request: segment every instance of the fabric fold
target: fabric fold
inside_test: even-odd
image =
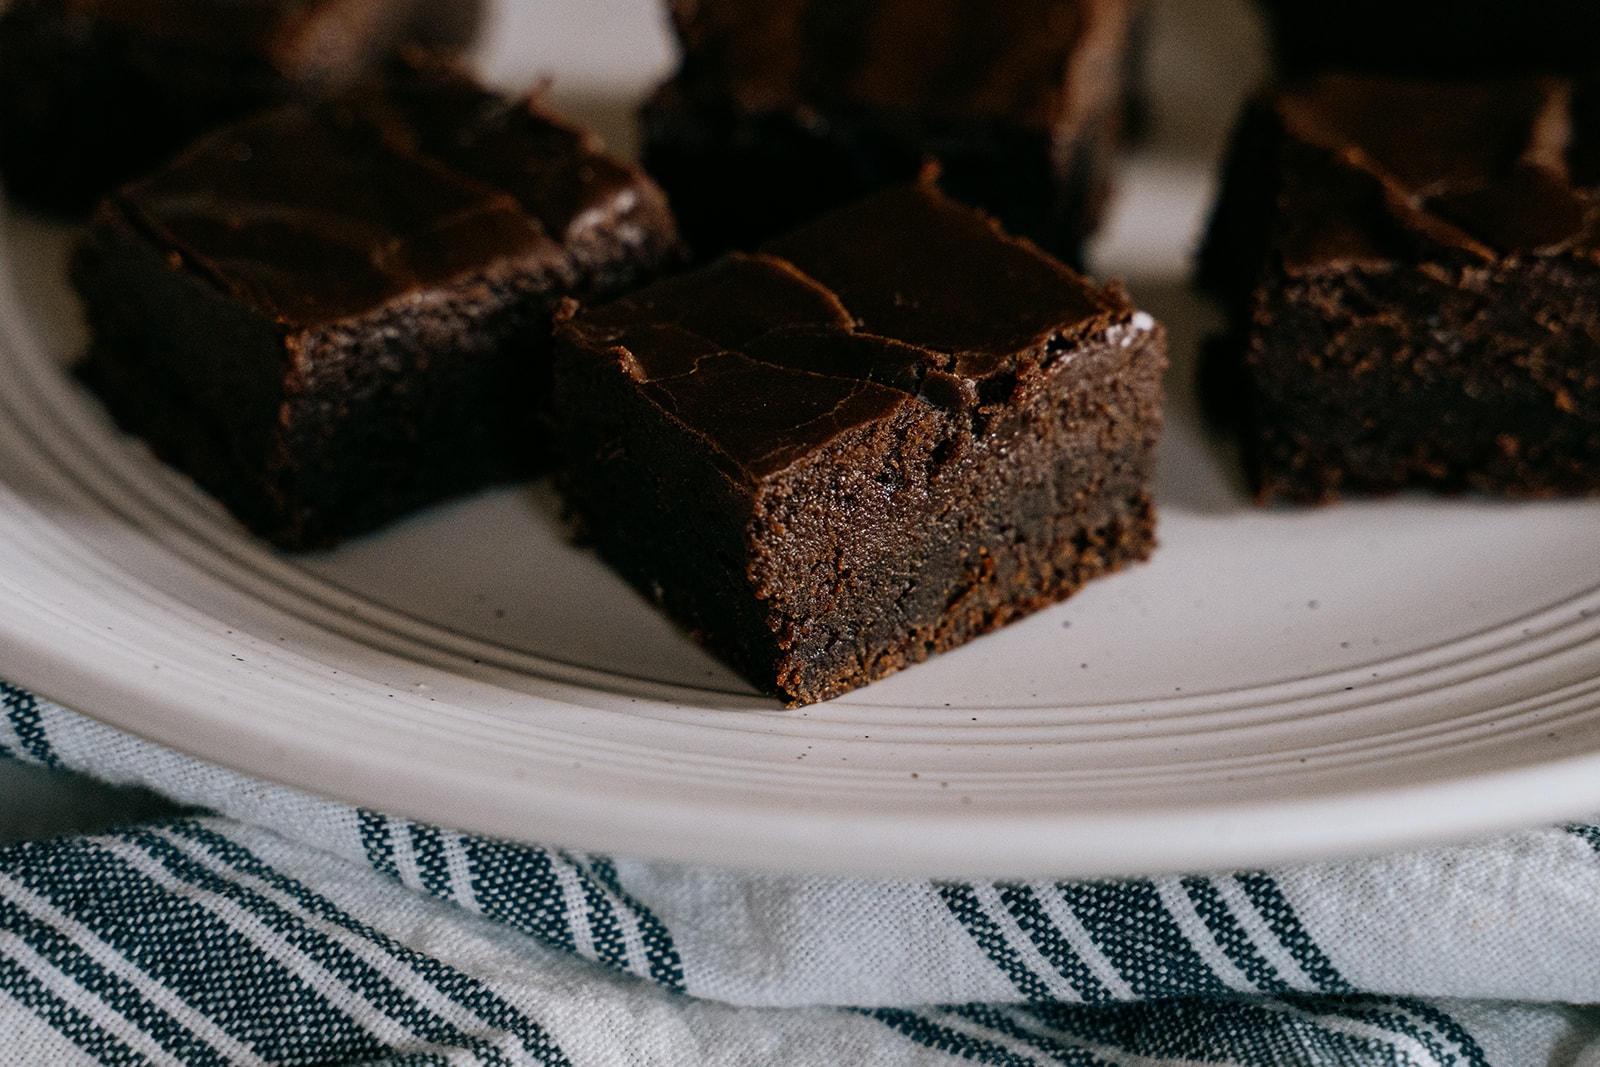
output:
[[[1472,844],[1260,871],[1095,882],[966,883],[802,876],[630,860],[484,838],[346,806],[245,777],[157,747],[0,683],[0,755],[152,789],[201,814],[0,848],[0,1032],[22,1062],[687,1064],[691,1063],[1296,1064],[1581,1064],[1600,1055],[1600,996],[1600,824],[1536,829]]]

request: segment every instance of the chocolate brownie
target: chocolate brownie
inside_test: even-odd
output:
[[[444,52],[469,44],[480,16],[481,0],[13,0],[0,15],[0,175],[12,197],[35,206],[68,213],[84,212],[113,187],[152,169],[207,130],[288,98],[325,95],[378,76],[403,48],[418,47]]]
[[[369,95],[363,112],[394,143],[439,161],[457,171],[509,193],[564,247],[572,273],[569,294],[587,298],[615,294],[682,262],[677,227],[663,192],[634,165],[607,153],[594,134],[563,122],[529,97],[510,97],[489,93],[445,64],[412,63],[378,93]]]
[[[573,309],[558,327],[553,406],[568,455],[559,484],[602,556],[691,633],[761,688],[796,706],[842,694],[1064,598],[1090,579],[1146,557],[1154,545],[1150,476],[1159,427],[1165,333],[1115,287],[1102,289],[925,183],[883,191],[770,243],[754,255],[740,252],[602,307]]]
[[[1254,102],[1239,129],[1200,263],[1200,281],[1226,304],[1234,330],[1206,360],[1206,390],[1237,417],[1259,499],[1327,501],[1347,492],[1382,492],[1415,487],[1535,496],[1600,492],[1600,219],[1591,131],[1575,121],[1571,83],[1535,78],[1487,83],[1434,83],[1329,74],[1273,89]]]
[[[603,155],[585,136],[522,103],[507,102],[459,81],[338,105],[284,105],[203,139],[156,174],[123,188],[99,208],[73,266],[94,338],[83,372],[118,420],[210,490],[260,535],[286,548],[317,547],[369,529],[420,505],[531,470],[540,460],[537,431],[547,393],[550,313],[565,294],[612,294],[673,259],[678,248],[663,196],[641,174]]]
[[[1266,16],[1278,63],[1287,76],[1303,76],[1323,69],[1347,69],[1398,76],[1433,76],[1474,78],[1521,73],[1582,73],[1600,65],[1600,7],[1587,0],[1258,0]]]
[[[979,5],[962,0],[778,0],[672,0],[671,13],[682,51],[682,66],[642,109],[642,160],[667,191],[690,245],[702,256],[730,248],[744,249],[876,189],[913,180],[928,157],[939,160],[945,193],[991,211],[1008,228],[1071,260],[1097,223],[1107,198],[1110,168],[1131,103],[1141,0],[1013,0]]]

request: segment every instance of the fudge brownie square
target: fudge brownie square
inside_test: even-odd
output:
[[[448,64],[414,60],[403,65],[378,93],[368,95],[364,113],[392,141],[511,194],[564,249],[574,273],[570,293],[588,299],[618,293],[683,263],[684,253],[675,219],[662,190],[633,164],[607,153],[595,134],[560,120],[531,96],[506,96],[489,92]]]
[[[66,213],[83,213],[114,187],[154,168],[206,130],[291,98],[327,95],[379,76],[404,48],[452,51],[469,43],[480,17],[481,0],[14,0],[0,16],[0,175],[12,196],[33,206]]]
[[[1573,121],[1573,85],[1539,77],[1489,83],[1425,82],[1330,74],[1273,88],[1254,102],[1240,125],[1200,262],[1199,281],[1222,299],[1232,323],[1231,337],[1212,347],[1203,388],[1237,419],[1258,498],[1321,503],[1347,493],[1382,493],[1409,487],[1533,496],[1600,491],[1600,253],[1592,133]]]
[[[1600,65],[1600,6],[1585,0],[1258,0],[1266,16],[1277,62],[1286,76],[1300,77],[1320,71],[1343,69],[1400,76],[1476,78],[1537,73],[1582,73]]]
[[[956,0],[672,0],[670,10],[682,53],[681,67],[643,107],[641,159],[671,198],[687,241],[702,257],[731,248],[745,249],[874,190],[913,180],[929,157],[940,162],[945,193],[995,214],[1008,229],[1073,262],[1102,215],[1110,184],[1110,169],[1132,107],[1143,0],[1007,0],[980,6]]]
[[[1150,480],[1158,430],[1165,333],[1115,287],[1102,289],[924,182],[883,191],[770,243],[595,308],[569,306],[558,330],[553,408],[567,454],[557,480],[599,554],[688,631],[759,687],[794,706],[837,696],[1066,597],[1090,579],[1146,557],[1155,542]]]
[[[572,292],[607,293],[657,267],[677,247],[663,198],[642,175],[611,163],[580,135],[533,110],[453,82],[427,121],[408,127],[406,115],[421,112],[422,87],[401,103],[365,98],[349,105],[286,105],[210,135],[147,179],[126,186],[99,207],[73,265],[94,340],[82,371],[119,422],[218,497],[255,532],[285,548],[320,547],[376,527],[418,506],[535,469],[548,382],[551,314],[557,300]],[[494,134],[505,157],[522,157],[498,185],[492,167],[453,166],[411,146],[434,136],[426,127],[457,105],[461,145]],[[519,198],[538,193],[541,179],[564,195],[535,211]]]

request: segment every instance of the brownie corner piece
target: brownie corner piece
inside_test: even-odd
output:
[[[1146,557],[1155,543],[1150,481],[1158,431],[1165,334],[1117,290],[1096,288],[1028,243],[1008,237],[986,217],[921,184],[891,189],[782,237],[753,254],[734,254],[606,305],[580,309],[558,326],[553,406],[567,453],[557,478],[601,555],[688,631],[757,686],[794,706],[840,695],[1060,600],[1092,578]]]
[[[1412,488],[1528,496],[1600,493],[1600,206],[1588,167],[1595,131],[1574,120],[1572,83],[1550,77],[1438,82],[1328,73],[1265,92],[1241,128],[1202,257],[1202,281],[1227,304],[1234,343],[1209,366],[1217,384],[1236,393],[1241,436],[1259,499],[1311,502]]]
[[[1098,223],[1108,198],[1113,160],[1135,111],[1145,0],[1012,0],[982,8],[941,0],[926,4],[886,0],[843,6],[807,0],[708,0],[670,5],[683,62],[641,109],[641,158],[669,194],[691,247],[704,257],[732,248],[745,249],[875,190],[913,180],[927,159],[939,161],[945,193],[995,214],[1012,231],[1073,262]]]
[[[404,147],[434,158],[464,174],[510,193],[564,249],[575,274],[569,291],[586,299],[602,298],[632,288],[654,276],[681,267],[687,257],[665,192],[636,165],[609,153],[595,134],[560,117],[537,94],[503,95],[486,89],[457,65],[424,57],[409,57],[382,87],[364,97],[377,124]]]
[[[508,135],[499,139],[503,173],[472,157],[443,160],[418,147],[423,131],[400,137],[412,115],[397,102],[365,98],[343,105],[284,104],[204,138],[159,171],[120,190],[99,207],[75,256],[73,274],[93,336],[81,373],[120,424],[215,495],[251,530],[285,549],[319,548],[376,528],[416,508],[543,467],[551,309],[567,293],[601,291],[656,269],[656,247],[676,240],[623,241],[606,253],[583,243],[589,227],[629,226],[627,187],[564,179],[595,161],[561,126],[552,141]],[[476,121],[490,94],[460,98],[453,86],[432,120]],[[532,176],[524,188],[496,183]]]

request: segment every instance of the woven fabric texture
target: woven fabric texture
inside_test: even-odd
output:
[[[1364,1065],[1600,1066],[1600,996],[1600,824],[1549,827],[1468,845],[1269,870],[1102,882],[967,883],[810,877],[643,862],[489,839],[342,805],[243,777],[138,740],[0,682],[0,755],[155,790],[195,813],[89,835],[20,842],[0,849],[0,1063],[344,1064],[937,1064],[1278,1067]]]

